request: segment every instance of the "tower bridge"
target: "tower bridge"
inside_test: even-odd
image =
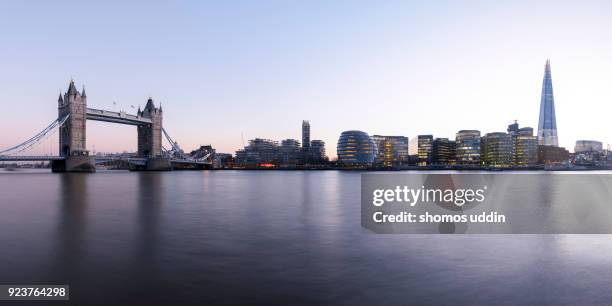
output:
[[[86,115],[88,120],[110,122],[129,125],[144,125],[153,123],[150,118],[142,117],[135,115],[126,114],[124,111],[120,112],[116,112],[110,111],[87,108]]]
[[[115,160],[123,160],[138,170],[170,170],[174,168],[189,169],[203,169],[211,167],[214,156],[214,150],[204,158],[192,158],[184,154],[176,142],[171,138],[163,127],[163,112],[161,104],[158,108],[150,97],[143,110],[138,109],[136,115],[128,114],[124,111],[118,112],[91,108],[87,108],[87,97],[84,86],[81,92],[77,89],[72,79],[68,89],[62,96],[61,92],[58,99],[58,117],[45,129],[23,143],[0,152],[0,161],[50,161],[54,172],[95,172],[95,165]],[[86,146],[86,134],[87,120],[106,122],[136,126],[138,146],[136,156],[128,158],[118,157],[98,157],[90,156]],[[9,154],[24,151],[34,146],[56,128],[59,132],[59,152],[54,156],[32,156],[11,155]],[[171,146],[171,150],[164,149],[162,140],[164,136]]]

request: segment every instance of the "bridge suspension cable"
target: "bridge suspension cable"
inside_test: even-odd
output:
[[[196,152],[195,155],[187,154],[181,149],[177,142],[172,139],[169,135],[166,130],[162,128],[162,131],[166,140],[171,144],[171,149],[169,150],[162,145],[162,150],[166,153],[172,156],[179,158],[183,160],[187,160],[197,162],[204,162],[208,161],[212,162],[215,158],[215,154],[211,151],[206,151],[202,153],[204,155],[201,155]]]
[[[171,145],[173,150],[177,152],[178,152],[182,151],[177,142],[176,142],[172,139],[164,128],[162,128],[162,131],[166,139],[170,144]]]
[[[56,119],[44,129],[29,139],[19,144],[1,151],[0,150],[0,155],[10,152],[15,153],[21,152],[33,146],[38,143],[52,133],[56,127],[60,127],[66,122],[70,115],[66,115],[66,116]]]

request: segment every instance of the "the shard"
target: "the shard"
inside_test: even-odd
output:
[[[541,100],[540,109],[538,131],[538,141],[539,145],[552,146],[558,146],[558,138],[556,120],[554,100],[550,64],[550,60],[547,60],[545,67],[544,79],[543,80]]]

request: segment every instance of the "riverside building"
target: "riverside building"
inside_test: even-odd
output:
[[[431,165],[433,162],[433,135],[418,135],[418,153],[419,161],[418,166],[424,166]]]
[[[303,120],[302,125],[302,147],[305,152],[307,152],[309,147],[310,147],[310,124],[308,120]]]
[[[279,149],[280,157],[280,162],[284,164],[296,164],[300,162],[302,156],[300,146],[300,141],[293,139],[286,139],[281,141],[281,145]]]
[[[249,141],[249,144],[242,150],[236,151],[236,162],[241,165],[256,166],[264,164],[277,164],[280,160],[280,152],[278,142],[273,140],[257,138]]]
[[[438,165],[451,165],[455,164],[455,160],[456,148],[455,141],[450,140],[447,138],[436,138],[433,143],[433,164]]]
[[[394,152],[394,145],[392,141],[388,139],[387,139],[383,141],[383,143],[382,150],[378,150],[383,152],[383,166],[386,167],[392,167],[395,159]]]
[[[568,165],[570,156],[569,151],[564,148],[560,147],[553,146],[539,145],[538,148],[538,164],[547,165]]]
[[[585,165],[604,166],[608,165],[609,152],[604,151],[602,142],[590,140],[577,140],[574,149],[574,154],[573,163],[577,165]]]
[[[327,158],[326,154],[325,143],[323,140],[312,140],[311,143],[309,153],[309,159],[311,162],[318,163],[324,162]]]
[[[519,128],[519,124],[515,121],[514,123],[509,125],[507,130],[512,138],[512,162],[514,167],[522,167],[537,165],[538,147],[538,139],[533,133],[533,128],[529,127]]]
[[[506,168],[512,166],[512,138],[509,134],[501,132],[494,132],[492,133],[487,133],[481,140],[481,159],[483,165],[498,168]]]
[[[377,147],[374,141],[367,133],[356,130],[342,132],[339,138],[337,146],[338,163],[345,166],[367,166],[373,163],[377,154]]]
[[[376,163],[384,163],[385,159],[385,154],[384,149],[385,142],[390,142],[392,149],[392,154],[391,159],[393,164],[407,163],[409,158],[409,139],[404,136],[393,136],[373,135],[371,137],[379,149],[375,160]]]
[[[577,140],[575,144],[574,151],[575,153],[594,152],[599,152],[603,151],[603,146],[602,142],[590,140]]]
[[[460,130],[456,135],[456,162],[458,165],[471,166],[475,166],[480,165],[481,160],[480,157],[480,131],[476,130]]]

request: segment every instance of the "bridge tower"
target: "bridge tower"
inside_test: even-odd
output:
[[[172,166],[169,159],[162,155],[162,129],[163,113],[161,105],[159,107],[155,107],[153,100],[149,98],[143,110],[138,109],[137,116],[150,119],[151,124],[141,124],[137,126],[138,136],[138,156],[140,157],[147,158],[146,166],[141,170],[164,171],[171,170]]]
[[[153,100],[149,98],[143,111],[139,109],[137,115],[140,117],[149,118],[153,124],[139,125],[138,128],[138,153],[139,157],[154,158],[162,156],[162,129],[163,111],[160,104],[159,108],[155,107]]]
[[[64,123],[60,129],[59,138],[59,155],[63,157],[88,155],[86,148],[86,121],[87,99],[84,88],[82,92],[77,91],[73,80],[71,80],[67,91],[62,98],[61,92],[58,101],[58,118],[62,118],[67,115],[71,117]]]
[[[67,92],[62,96],[61,92],[58,99],[58,118],[62,118],[69,114],[68,120],[59,128],[59,155],[66,159],[63,161],[57,161],[53,163],[53,170],[57,172],[71,171],[72,172],[95,172],[94,162],[88,157],[89,153],[86,148],[86,131],[87,109],[87,98],[84,87],[81,93],[76,88],[73,80],[71,79]]]

